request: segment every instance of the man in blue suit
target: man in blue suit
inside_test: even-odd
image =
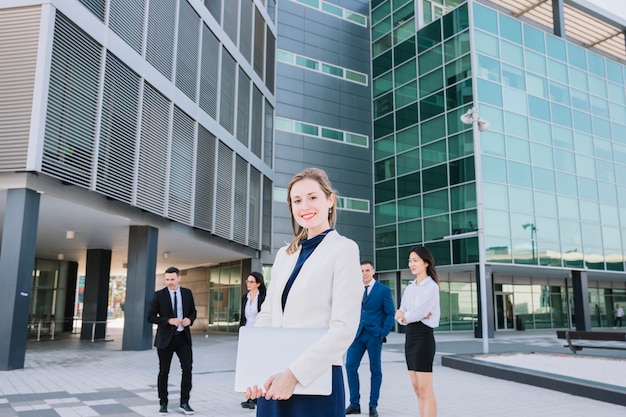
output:
[[[361,414],[358,369],[363,356],[367,349],[370,363],[371,383],[369,406],[369,416],[378,417],[377,407],[382,379],[381,358],[382,344],[394,324],[395,307],[389,287],[374,280],[375,269],[372,262],[363,260],[361,266],[364,288],[360,323],[355,339],[347,351],[346,362],[346,369],[350,394],[350,402],[345,414]]]

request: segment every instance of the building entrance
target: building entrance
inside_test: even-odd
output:
[[[515,325],[514,314],[513,293],[500,292],[495,292],[496,330],[511,330],[515,329]]]

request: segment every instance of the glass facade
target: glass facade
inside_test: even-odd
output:
[[[470,330],[477,319],[476,278],[473,267],[479,262],[479,207],[483,209],[485,247],[484,260],[493,269],[493,312],[495,330],[571,327],[574,309],[572,284],[568,274],[573,268],[606,274],[589,282],[590,313],[593,326],[612,326],[614,303],[623,303],[624,279],[602,280],[624,270],[624,244],[621,237],[626,229],[626,158],[626,98],[624,84],[626,66],[477,2],[407,1],[372,1],[372,81],[374,121],[374,160],[376,268],[388,277],[400,276],[403,290],[408,279],[406,257],[411,247],[420,244],[430,249],[443,273],[441,288],[442,322],[438,330]],[[460,120],[472,108],[489,129],[478,129]],[[480,149],[480,165],[476,159],[475,149]]]

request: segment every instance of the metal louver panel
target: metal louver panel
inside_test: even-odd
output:
[[[98,160],[96,180],[96,191],[118,200],[131,203],[135,166],[135,153],[138,118],[138,101],[140,85],[140,79],[133,71],[108,51],[106,60],[98,154]]]
[[[142,50],[144,26],[144,15],[146,7],[146,0],[110,0],[109,27],[139,54],[142,54]]]
[[[247,233],[248,185],[248,163],[241,157],[237,154],[235,161],[234,193],[233,220],[233,240],[238,243],[246,245],[247,243]]]
[[[45,132],[42,171],[48,174],[73,184],[87,187],[91,187],[93,152],[98,95],[99,76],[101,61],[102,47],[60,13],[57,13],[55,25]]]
[[[200,81],[200,89],[199,106],[211,117],[217,121],[218,74],[219,70],[219,61],[220,45],[218,40],[207,26],[203,24],[202,37],[201,64]]]
[[[260,245],[261,223],[261,212],[262,208],[261,193],[261,173],[252,167],[250,167],[250,175],[249,186],[250,188],[248,200],[248,245],[256,249],[261,249]]]
[[[0,10],[0,171],[17,171],[26,169],[31,113],[32,115],[33,94],[40,20],[40,7],[35,7]]]
[[[222,59],[221,81],[220,92],[220,124],[232,134],[234,133],[234,117],[235,95],[235,80],[237,67],[234,58],[223,48]]]
[[[196,162],[196,170],[194,204],[194,226],[206,230],[213,231],[214,196],[215,184],[216,152],[216,137],[210,133],[207,129],[200,125],[198,131]]]
[[[180,5],[178,32],[176,63],[176,86],[193,101],[196,102],[197,94],[198,51],[200,31],[200,18],[186,0],[181,0]]]
[[[265,116],[264,135],[263,160],[267,165],[273,168],[273,161],[274,139],[274,110],[269,101],[265,100]]]
[[[148,83],[144,84],[141,131],[139,151],[139,159],[136,200],[136,206],[165,217],[166,188],[167,178],[167,156],[170,120],[170,102]]]
[[[253,13],[255,9],[254,2],[251,0],[242,0],[241,5],[240,20],[239,31],[240,29],[239,44],[239,49],[241,53],[249,63],[252,63],[252,39],[253,17]]]
[[[239,0],[229,0],[227,6],[225,6],[223,11],[224,15],[222,27],[226,33],[236,46],[237,44],[237,33],[239,10]]]
[[[217,172],[216,182],[215,221],[215,233],[219,236],[232,240],[232,230],[233,190],[233,151],[220,141],[218,145]]]
[[[148,29],[146,51],[146,60],[151,64],[168,79],[172,80],[175,28],[176,2],[171,0],[150,0],[148,15]]]
[[[104,21],[105,10],[106,4],[106,0],[80,0],[78,1],[88,9],[97,17],[102,21]]]
[[[272,230],[272,183],[267,177],[263,177],[263,195],[262,218],[263,219],[262,226],[262,250],[271,250],[272,244],[271,238]]]
[[[250,112],[250,90],[251,80],[239,66],[238,88],[237,113],[237,127],[236,138],[246,147],[248,147],[249,140]]]
[[[169,177],[168,204],[168,217],[188,225],[191,225],[192,192],[194,149],[195,123],[190,117],[177,107],[174,107],[173,124],[171,144],[171,157]]]
[[[261,153],[263,137],[263,96],[260,90],[255,86],[253,87],[252,102],[252,115],[251,119],[252,121],[250,145],[250,149],[257,157],[261,158]]]

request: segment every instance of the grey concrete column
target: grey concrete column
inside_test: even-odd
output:
[[[494,338],[494,325],[495,321],[494,308],[494,296],[493,285],[492,270],[490,265],[485,265],[485,274],[487,309],[487,326],[488,324],[487,334],[488,338]],[[482,338],[482,320],[481,313],[482,309],[481,304],[481,291],[483,290],[480,286],[480,281],[479,277],[480,271],[479,264],[475,266],[476,275],[477,299],[478,315],[478,320],[477,327],[475,330],[475,338]]]
[[[105,338],[106,334],[106,327],[109,287],[111,256],[111,250],[105,249],[87,249],[85,285],[83,297],[83,306],[82,325],[80,338],[83,340],[101,340]]]
[[[554,35],[565,38],[565,29],[563,0],[552,0],[553,27]]]
[[[575,270],[572,273],[574,307],[575,327],[577,331],[588,331],[592,330],[589,304],[588,278],[587,273],[588,272]]]
[[[127,269],[126,296],[124,307],[124,322],[122,350],[149,350],[152,346],[152,324],[148,323],[146,319],[150,303],[154,293],[155,286],[158,239],[158,229],[150,226],[130,226],[129,231],[129,237]]]
[[[0,294],[0,330],[3,340],[0,344],[0,370],[20,369],[24,367],[26,344],[28,333],[28,326],[34,264],[40,200],[40,193],[27,189],[8,189],[2,233],[2,243],[0,249],[0,271],[2,271],[2,290]]]

